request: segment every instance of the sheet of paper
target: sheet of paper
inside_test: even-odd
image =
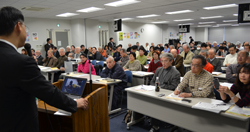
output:
[[[155,86],[147,85],[142,85],[137,87],[134,89],[140,90],[140,89],[148,91],[152,91],[155,90]]]
[[[175,95],[174,92],[169,95],[167,96],[169,97],[176,98],[183,99],[183,97],[179,97],[179,95]]]
[[[192,108],[197,109],[199,109],[209,111],[216,113],[220,113],[221,111],[225,111],[230,108],[231,104],[226,104],[224,103],[226,105],[222,105],[220,104],[224,104],[220,102],[215,102],[215,101],[211,103],[201,102],[199,102],[196,104],[192,106]],[[219,104],[216,104],[217,103]]]
[[[61,46],[61,41],[58,41],[58,46]]]
[[[41,67],[40,70],[49,70],[51,68],[49,67]]]
[[[236,105],[234,107],[227,111],[228,112],[230,112],[238,114],[248,115],[249,116],[250,115],[250,111],[246,110],[244,110]]]
[[[213,75],[221,74],[221,72],[212,72],[212,76]]]
[[[224,83],[220,83],[221,86],[225,86],[229,88],[232,88],[230,87],[234,84],[230,83],[222,82]]]

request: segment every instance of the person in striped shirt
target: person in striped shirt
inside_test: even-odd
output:
[[[246,63],[242,65],[238,71],[238,75],[235,82],[230,89],[228,87],[224,86],[220,86],[218,91],[220,94],[222,100],[226,103],[230,101],[231,100],[238,106],[240,107],[247,106],[250,104],[250,64],[248,63]],[[240,100],[236,95],[238,92],[241,98]]]

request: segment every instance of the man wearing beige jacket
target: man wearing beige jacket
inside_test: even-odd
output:
[[[186,44],[184,44],[183,47],[183,53],[182,51],[181,55],[183,58],[183,64],[191,64],[192,58],[194,55],[195,54],[190,51],[190,46]]]

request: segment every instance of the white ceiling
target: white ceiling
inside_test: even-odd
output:
[[[230,8],[213,10],[204,10],[203,7],[214,6],[218,5],[231,4],[250,3],[250,0],[138,0],[142,2],[134,4],[119,7],[115,7],[103,6],[107,3],[117,1],[115,0],[0,0],[0,7],[7,6],[12,6],[21,9],[24,7],[36,7],[49,8],[42,11],[32,11],[22,10],[25,17],[39,18],[60,19],[77,19],[82,18],[95,19],[106,22],[110,22],[117,18],[136,18],[129,21],[136,22],[150,23],[154,21],[169,21],[168,25],[174,26],[185,23],[194,23],[196,27],[199,22],[216,21],[216,24],[223,24],[222,20],[230,20],[237,19],[237,17],[232,15],[238,13],[238,7],[234,7]],[[80,13],[80,15],[75,16],[68,18],[61,18],[55,16],[67,12],[76,13],[76,9],[77,10],[85,8],[93,6],[103,8],[105,8],[105,10],[89,13]],[[181,14],[169,15],[165,14],[165,12],[178,11],[180,10],[192,10],[195,12]],[[151,14],[156,14],[161,16],[156,17],[146,18],[140,19],[135,16],[147,15]],[[217,16],[220,15],[224,18],[210,19],[203,20],[199,17]],[[181,19],[189,19],[188,18],[195,19],[191,21],[181,22],[175,22],[172,20]],[[233,23],[236,24],[236,22]]]

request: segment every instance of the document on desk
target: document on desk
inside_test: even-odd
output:
[[[203,102],[199,102],[196,104],[192,106],[192,108],[197,109],[208,111],[216,113],[220,113],[221,111],[225,111],[230,108],[232,104],[228,104],[227,102],[227,104],[222,101],[218,100],[212,100],[212,102],[210,103]]]
[[[145,72],[137,71],[132,73],[135,73],[133,74],[141,75],[145,75],[146,73]]]
[[[223,73],[219,72],[212,72],[212,75],[217,76]]]
[[[228,83],[224,82],[219,84],[222,86],[225,86],[229,88],[230,89],[233,84],[232,83]]]
[[[236,105],[235,106],[231,106],[233,107],[231,108],[226,112],[231,114],[238,115],[248,117],[250,117],[250,111],[246,110],[244,110]]]
[[[166,97],[166,98],[171,99],[178,100],[182,100],[183,98],[184,97],[179,97],[179,95],[175,95],[174,92],[172,93],[167,96]]]
[[[137,90],[142,90],[151,91],[155,90],[155,86],[147,85],[141,85],[135,88]]]

